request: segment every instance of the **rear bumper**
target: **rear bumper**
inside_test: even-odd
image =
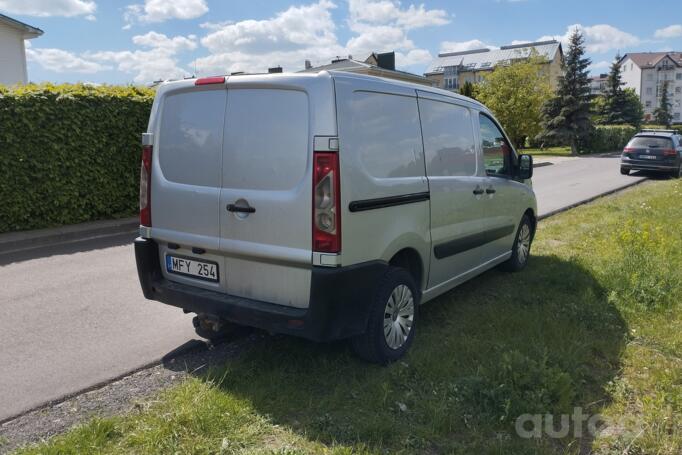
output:
[[[649,162],[641,160],[622,159],[620,164],[622,168],[634,170],[670,171],[677,170],[679,165],[674,162]]]
[[[137,238],[134,244],[139,279],[145,298],[181,308],[187,312],[212,314],[241,325],[256,327],[274,332],[295,335],[317,341],[324,341],[350,337],[364,332],[367,324],[370,303],[377,283],[388,267],[386,262],[374,261],[346,267],[331,268],[323,267],[312,267],[310,298],[309,307],[304,309],[284,306],[225,294],[167,280],[162,276],[157,244],[151,239]]]

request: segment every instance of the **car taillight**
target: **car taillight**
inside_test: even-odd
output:
[[[666,156],[675,156],[677,155],[677,151],[674,149],[664,149],[663,151],[663,155]]]
[[[140,208],[140,224],[147,227],[152,227],[151,214],[151,180],[152,158],[153,147],[150,144],[143,147],[142,153],[140,177],[139,206]]]
[[[341,247],[340,185],[339,164],[338,152],[314,152],[313,185],[313,251],[319,252],[338,253]]]
[[[636,150],[635,148],[625,147],[623,151],[625,153],[630,153],[635,151]]]

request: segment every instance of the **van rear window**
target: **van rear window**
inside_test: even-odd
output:
[[[268,190],[285,190],[293,188],[302,180],[306,172],[309,144],[309,119],[307,94],[303,91],[275,89],[228,89],[227,110],[225,126],[223,173],[222,187],[226,188]]]
[[[187,91],[169,95],[163,101],[158,144],[159,161],[164,177],[173,182],[199,186],[220,187],[220,181],[222,141],[226,90]]]
[[[672,140],[668,138],[648,136],[637,136],[630,141],[627,146],[629,148],[672,148],[673,146]]]

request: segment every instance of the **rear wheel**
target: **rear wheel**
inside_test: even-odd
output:
[[[530,254],[530,250],[533,237],[533,223],[528,215],[524,215],[521,220],[515,239],[512,250],[512,257],[501,265],[502,269],[512,272],[516,272],[522,270],[527,264]]]
[[[677,170],[673,171],[672,173],[672,177],[675,178],[682,178],[682,165],[681,163]]]
[[[377,288],[371,304],[368,325],[365,333],[350,340],[354,351],[362,358],[372,363],[387,364],[401,358],[407,351],[413,342],[418,312],[419,296],[418,290],[413,278],[404,268],[390,267],[382,279]]]
[[[620,169],[620,173],[623,175],[629,175],[631,169],[622,167]]]

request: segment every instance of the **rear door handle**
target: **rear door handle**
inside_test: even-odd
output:
[[[492,194],[496,193],[496,190],[492,187],[490,187],[485,190],[486,194]]]
[[[484,193],[484,191],[481,187],[477,187],[473,190],[473,194],[476,195],[480,195]]]
[[[248,206],[244,207],[242,206],[238,206],[234,204],[228,204],[226,208],[229,212],[250,213],[255,213],[256,209],[253,207]]]

